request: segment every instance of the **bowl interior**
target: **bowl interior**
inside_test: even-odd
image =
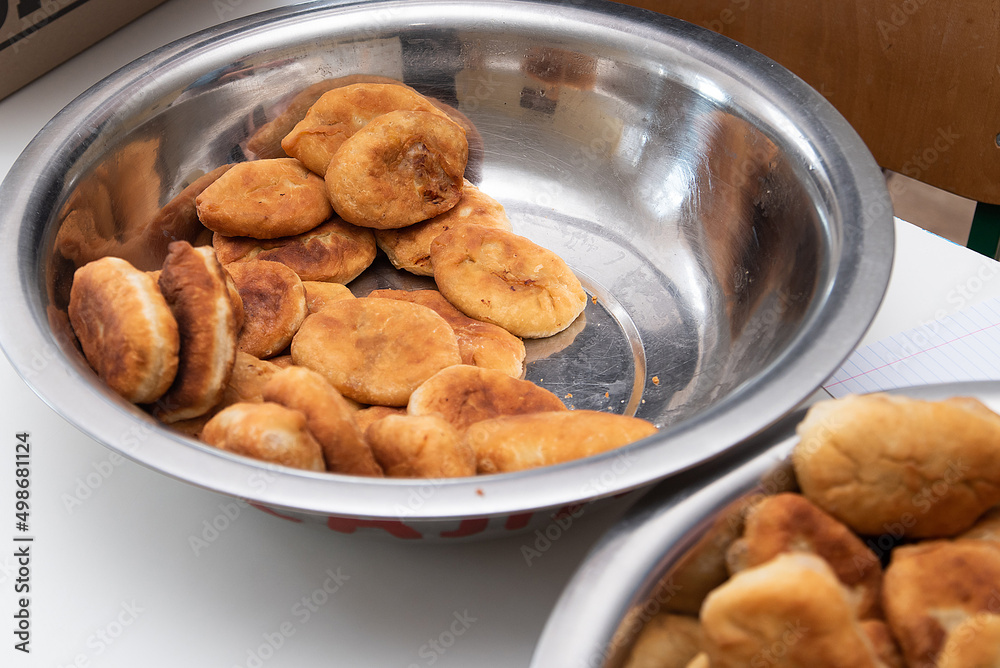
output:
[[[254,138],[302,91],[319,82],[360,74],[395,78],[460,111],[475,125],[468,177],[504,205],[516,231],[566,258],[593,298],[572,328],[550,339],[528,341],[527,378],[553,390],[571,406],[636,415],[661,426],[661,434],[634,448],[650,465],[621,476],[596,496],[636,486],[707,459],[773,422],[816,388],[852,349],[874,314],[887,281],[892,249],[891,215],[880,174],[857,136],[819,95],[763,57],[706,30],[639,10],[598,2],[378,2],[310,4],[237,21],[169,45],[125,68],[83,95],[46,127],[16,164],[3,190],[5,237],[17,238],[10,279],[20,284],[24,312],[37,326],[37,341],[4,330],[3,345],[18,369],[48,402],[87,432],[119,450],[121,430],[139,421],[172,453],[182,448],[214,461],[212,483],[186,474],[177,456],[151,461],[147,444],[126,453],[175,476],[251,497],[242,479],[232,483],[232,466],[251,466],[155,427],[143,413],[103,390],[73,345],[65,314],[73,269],[103,254],[124,257],[143,270],[157,269],[171,239],[205,240],[184,188],[220,165],[269,155]],[[380,260],[350,286],[361,296],[376,287],[434,287],[428,280],[400,275]],[[290,507],[327,512],[344,506],[307,499],[290,489],[264,500]],[[62,370],[58,381],[30,367],[41,346],[50,346]],[[68,402],[66,383],[86,388],[93,409]],[[579,483],[563,487],[535,504],[579,498]],[[685,431],[699,434],[696,448],[675,443]],[[322,478],[282,470],[280,476],[326,484]],[[428,507],[428,512],[447,515],[442,493]],[[524,503],[511,498],[488,508],[495,513]],[[113,429],[97,425],[94,410],[118,422]]]

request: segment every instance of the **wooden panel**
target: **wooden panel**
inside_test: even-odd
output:
[[[706,27],[752,47],[787,67],[825,96],[854,126],[881,166],[979,202],[1000,203],[1000,0],[952,0],[944,3],[927,0],[624,0],[626,4],[654,10]]]

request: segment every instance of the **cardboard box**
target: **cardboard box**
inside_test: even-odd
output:
[[[165,0],[0,0],[0,99],[8,95]]]

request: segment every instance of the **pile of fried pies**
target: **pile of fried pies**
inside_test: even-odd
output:
[[[639,631],[626,668],[744,668],[748,667],[873,668],[997,668],[1000,655],[1000,416],[972,397],[930,401],[878,393],[816,403],[799,425],[791,462],[798,490],[752,495],[718,517],[716,523],[669,575],[670,594],[658,596],[664,605]]]
[[[466,117],[400,83],[353,83],[306,92],[249,140],[254,159],[215,170],[201,187],[194,204],[207,242],[172,241],[159,270],[144,272],[120,257],[105,256],[75,269],[67,307],[71,327],[90,366],[110,388],[176,430],[227,451],[281,465],[350,475],[439,478],[518,471],[594,455],[652,435],[657,428],[646,420],[598,411],[570,410],[557,395],[524,379],[525,339],[548,338],[566,329],[582,314],[589,296],[560,256],[515,233],[502,205],[466,180],[471,125]],[[433,278],[437,290],[377,290],[359,297],[347,286],[373,263],[380,249],[398,271]]]

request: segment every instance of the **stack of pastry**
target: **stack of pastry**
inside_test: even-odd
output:
[[[234,165],[203,185],[195,200],[198,219],[210,233],[211,246],[173,241],[161,270],[145,273],[118,258],[104,257],[76,270],[68,313],[86,359],[113,390],[179,430],[218,448],[292,467],[368,476],[445,477],[514,471],[596,454],[651,435],[657,429],[645,420],[591,411],[569,411],[557,396],[523,379],[525,350],[522,338],[547,338],[569,327],[584,310],[588,295],[561,257],[513,232],[503,207],[464,178],[469,155],[467,119],[405,86],[391,83],[357,83],[329,88],[308,107],[294,105],[295,125],[285,118],[268,129],[293,127],[267,157]],[[398,270],[433,278],[438,290],[378,290],[357,298],[348,285],[372,264],[380,248]]]
[[[798,428],[799,439],[792,460],[801,493],[782,493],[764,498],[746,510],[742,532],[724,552],[730,575],[704,598],[696,617],[664,611],[644,627],[631,651],[628,668],[784,666],[899,668],[992,668],[1000,666],[1000,471],[1000,417],[974,398],[924,401],[876,393],[815,404]]]

